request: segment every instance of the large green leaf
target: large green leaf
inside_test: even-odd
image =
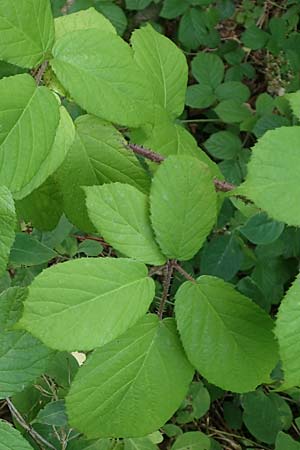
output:
[[[7,188],[3,186],[0,186],[0,276],[2,276],[6,269],[8,257],[9,257],[10,249],[14,241],[15,235],[15,231],[14,231],[16,224],[15,206],[11,194]]]
[[[280,306],[276,322],[275,333],[278,339],[280,356],[282,363],[285,376],[285,383],[289,386],[295,386],[300,384],[300,361],[298,356],[300,348],[300,343],[299,339],[300,335],[300,306],[299,302],[300,292],[300,275],[298,275],[293,284],[287,292]]]
[[[272,333],[273,324],[268,315],[249,299],[240,294],[229,284],[220,279],[209,276],[201,276],[196,283],[186,281],[179,289],[176,295],[175,312],[178,327],[185,350],[190,360],[200,373],[212,383],[224,389],[236,392],[246,392],[254,389],[259,384],[267,380],[278,359],[276,342]]]
[[[17,331],[6,331],[0,332],[0,398],[4,398],[22,390],[30,383],[34,382],[39,375],[44,372],[51,351],[38,340],[25,331]]]
[[[300,129],[299,125],[291,127],[281,127],[277,129],[268,131],[264,135],[253,148],[251,160],[248,165],[248,174],[245,183],[239,187],[237,191],[251,200],[260,208],[266,211],[270,217],[288,224],[296,226],[300,226],[300,210],[298,200],[300,193],[300,189],[298,181],[300,166],[300,155],[299,151]]]
[[[15,429],[12,425],[7,422],[0,420],[0,450],[33,450],[33,448],[23,437],[19,431]]]
[[[20,199],[28,195],[43,183],[51,173],[55,171],[62,162],[73,139],[73,127],[71,119],[64,108],[59,108],[59,103],[53,94],[45,87],[37,87],[33,79],[28,74],[0,79],[0,94],[1,98],[0,117],[2,124],[0,135],[0,182],[10,189],[16,199]]]
[[[93,8],[88,8],[90,9],[80,11],[76,13],[61,16],[55,19],[55,34],[56,40],[68,33],[77,30],[96,28],[98,29],[116,34],[116,30],[109,20]]]
[[[148,203],[148,197],[132,186],[120,183],[113,183],[100,186],[94,186],[85,188],[87,199],[87,206],[89,215],[95,227],[104,238],[108,242],[115,248],[124,254],[137,260],[149,264],[156,265],[160,265],[164,263],[166,259],[161,253],[155,241],[149,218]]]
[[[43,61],[49,55],[54,39],[54,25],[49,0],[19,0],[16,2],[9,0],[1,0],[0,5],[0,31],[1,35],[0,50],[0,59],[24,67],[30,68],[34,67]]]
[[[193,375],[193,370],[183,352],[173,319],[167,319],[161,322],[155,315],[148,315],[116,340],[96,350],[76,376],[66,400],[70,424],[89,437],[142,437],[160,428],[174,413],[179,406],[185,395]]]
[[[150,198],[151,220],[157,240],[164,254],[171,258],[183,260],[191,259],[201,247],[215,222],[217,211],[217,198],[211,173],[206,165],[194,158],[183,156],[169,156],[160,166],[153,179]]]
[[[133,153],[123,147],[127,144],[120,132],[110,124],[90,115],[86,115],[78,118],[75,123],[76,127],[76,138],[64,162],[57,172],[57,179],[62,190],[64,205],[64,210],[70,221],[82,230],[87,231],[94,229],[88,217],[85,202],[85,196],[81,186],[89,186],[118,181],[132,185],[144,192],[148,192],[150,184],[150,178]],[[74,195],[77,199],[74,203]]]
[[[60,81],[79,105],[87,111],[109,121],[123,125],[137,126],[152,120],[153,92],[151,87],[145,79],[142,72],[136,65],[133,59],[132,51],[128,44],[119,37],[109,32],[101,31],[97,29],[90,29],[86,30],[80,30],[68,33],[57,41],[53,49],[54,58],[51,62],[53,68]]]
[[[169,112],[171,116],[177,117],[181,114],[184,108],[186,90],[188,73],[188,68],[185,56],[179,48],[170,40],[155,30],[154,30],[150,24],[133,33],[131,40],[134,52],[134,58],[140,68],[153,87],[155,92],[155,101]]]
[[[38,337],[50,347],[62,350],[89,350],[106,343],[110,341],[125,331],[147,312],[149,306],[154,296],[154,282],[147,275],[147,269],[143,264],[122,258],[88,259],[81,259],[50,267],[34,279],[29,289],[29,295],[24,304],[24,314],[20,324]]]

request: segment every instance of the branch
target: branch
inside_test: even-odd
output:
[[[125,145],[126,148],[131,150],[135,153],[148,159],[154,162],[159,164],[165,160],[164,156],[150,149],[148,149],[138,145],[129,143],[129,144]],[[214,179],[214,184],[217,191],[226,192],[233,190],[237,187],[236,186],[228,182],[222,180],[216,179]]]
[[[9,409],[12,415],[16,420],[32,438],[40,447],[40,443],[41,444],[53,450],[57,450],[54,446],[45,439],[30,426],[25,420],[13,404],[9,398],[5,398]]]
[[[167,300],[169,294],[169,290],[171,285],[171,281],[174,268],[174,262],[173,260],[169,260],[166,265],[165,268],[164,273],[163,288],[163,292],[161,300],[159,305],[158,314],[159,318],[162,319],[164,308],[164,306]]]
[[[194,278],[183,269],[177,262],[178,261],[173,261],[173,267],[182,275],[189,281],[196,283],[196,282],[195,278]]]

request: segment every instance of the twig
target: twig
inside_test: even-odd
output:
[[[165,160],[164,156],[150,149],[134,144],[127,144],[125,147],[131,150],[135,153],[140,155],[154,162],[159,164]],[[236,186],[228,182],[222,180],[216,179],[214,179],[214,184],[217,191],[227,192],[232,190],[236,188]]]
[[[201,123],[222,122],[222,120],[217,118],[213,119],[209,119],[208,118],[204,119],[189,119],[181,120],[181,123]]]
[[[35,76],[35,79],[38,86],[39,86],[42,80],[44,74],[48,66],[48,61],[44,61],[39,68]]]
[[[177,262],[178,261],[173,261],[173,267],[182,275],[188,280],[194,283],[196,283],[196,282],[195,278],[194,278],[183,269]]]
[[[158,313],[157,313],[160,319],[162,319],[165,304],[167,300],[171,283],[172,276],[174,268],[174,262],[176,261],[170,260],[166,264],[164,272],[163,291],[163,292],[159,306]]]
[[[54,446],[45,439],[30,426],[25,420],[13,404],[9,398],[5,398],[9,409],[12,415],[16,420],[28,433],[36,443],[40,446],[41,444],[53,450],[57,450]]]

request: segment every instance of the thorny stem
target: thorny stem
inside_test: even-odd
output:
[[[44,61],[41,65],[37,71],[36,76],[35,74],[35,79],[38,86],[39,86],[42,80],[44,74],[48,66],[48,61]]]
[[[45,446],[53,450],[57,449],[32,428],[25,420],[13,404],[9,398],[5,398],[9,409],[12,415],[16,420],[32,438],[39,446],[43,445],[43,447]]]
[[[158,313],[159,318],[162,319],[165,304],[168,298],[169,292],[169,291],[171,284],[172,276],[174,268],[174,262],[173,260],[169,260],[166,265],[164,270],[163,291],[163,292],[159,306]]]
[[[140,155],[158,164],[164,161],[165,157],[162,155],[154,151],[135,144],[130,144],[130,143],[126,145],[126,148],[130,149],[135,153]],[[233,190],[237,187],[236,186],[228,182],[222,180],[216,179],[214,179],[214,184],[217,191],[228,192]]]
[[[181,267],[177,262],[178,261],[173,261],[173,267],[182,275],[188,280],[194,283],[196,283],[196,280]]]

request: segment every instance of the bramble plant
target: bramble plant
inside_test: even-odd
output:
[[[0,421],[0,448],[18,450],[41,449],[155,449],[160,440],[160,429],[176,440],[171,449],[219,449],[217,442],[198,430],[180,434],[174,422],[166,423],[177,413],[177,423],[188,423],[205,415],[218,389],[241,394],[241,403],[227,402],[228,421],[239,420],[237,412],[242,405],[246,427],[259,441],[276,446],[280,450],[294,444],[282,431],[289,429],[292,420],[289,406],[277,392],[288,392],[300,385],[300,280],[295,267],[288,274],[278,266],[278,256],[292,259],[300,254],[288,246],[293,234],[299,239],[300,213],[299,201],[300,127],[294,124],[300,118],[299,93],[289,94],[284,99],[291,109],[290,123],[265,133],[257,127],[258,141],[249,154],[232,128],[213,133],[204,144],[212,159],[198,145],[181,120],[185,104],[205,108],[214,106],[215,115],[210,120],[246,126],[275,109],[271,96],[259,97],[256,114],[245,105],[250,91],[241,83],[224,81],[224,64],[218,55],[200,52],[192,61],[192,72],[199,84],[187,87],[188,65],[183,51],[149,24],[133,32],[129,44],[119,36],[111,22],[93,8],[53,19],[49,0],[0,0],[0,59],[17,67],[14,75],[0,78],[0,283],[1,287],[0,348],[0,394],[6,400],[16,428]],[[273,428],[265,429],[254,420],[257,409],[274,411]],[[236,185],[224,178],[226,161],[242,161]],[[88,358],[80,368],[73,352],[83,352]],[[295,278],[280,304],[283,288]],[[201,270],[194,270],[200,249]],[[270,257],[270,269],[265,269],[265,255]],[[246,275],[232,282],[240,269]],[[278,305],[279,312],[274,318],[273,305]],[[256,264],[252,278],[247,272]],[[164,1],[165,15],[170,2]]]

